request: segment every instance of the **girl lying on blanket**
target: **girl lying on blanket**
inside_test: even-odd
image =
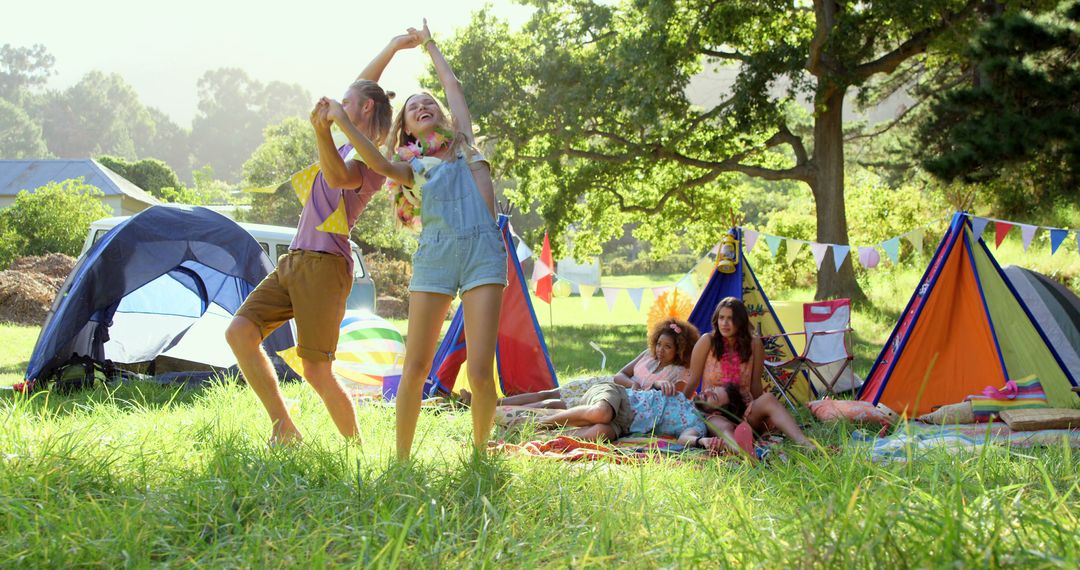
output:
[[[592,441],[613,440],[630,433],[647,433],[660,436],[676,437],[679,443],[688,447],[702,447],[711,451],[718,451],[726,448],[737,453],[753,454],[753,437],[748,427],[733,431],[730,438],[708,437],[708,427],[694,404],[681,393],[666,395],[658,390],[633,390],[612,382],[595,384],[585,392],[581,404],[536,420],[542,425],[574,428],[565,433],[570,436]],[[731,386],[707,392],[702,400],[716,413],[740,419],[745,414],[745,407],[736,387]]]
[[[647,348],[613,376],[602,376],[573,380],[555,389],[505,397],[498,400],[498,405],[561,409],[571,408],[582,403],[584,395],[592,386],[603,383],[614,383],[627,389],[640,390],[657,390],[666,395],[675,395],[688,380],[690,355],[700,334],[693,325],[682,319],[670,318],[657,323],[649,333]],[[468,393],[463,390],[462,395],[467,402]]]
[[[689,380],[682,393],[691,399],[701,386],[702,395],[714,392],[719,388],[735,387],[746,408],[745,414],[733,418],[726,414],[711,414],[706,419],[713,428],[723,434],[734,436],[736,427],[743,420],[756,432],[763,433],[774,427],[802,446],[811,444],[792,416],[772,394],[764,392],[761,381],[764,359],[764,347],[760,338],[751,335],[748,313],[742,301],[733,297],[720,300],[712,317],[713,331],[702,335],[695,345],[691,358]]]

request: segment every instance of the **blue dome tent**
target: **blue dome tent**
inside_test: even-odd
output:
[[[123,368],[139,366],[144,370],[162,372],[162,368],[207,372],[235,367],[236,361],[224,338],[224,331],[244,299],[274,267],[255,239],[230,219],[203,207],[154,206],[119,224],[92,246],[79,260],[62,287],[41,330],[25,375],[31,387],[39,380],[47,380],[66,364],[73,361],[115,364]],[[290,327],[282,326],[263,342],[270,356],[294,344]]]

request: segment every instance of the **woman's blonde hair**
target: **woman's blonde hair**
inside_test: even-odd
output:
[[[367,99],[374,101],[375,107],[368,124],[370,131],[376,137],[372,142],[377,146],[384,144],[391,126],[392,110],[390,103],[393,94],[385,92],[375,81],[360,79],[350,85],[349,91]]]
[[[392,156],[396,149],[418,141],[415,137],[407,133],[405,127],[405,118],[407,106],[410,99],[420,95],[425,95],[431,98],[437,105],[443,118],[443,127],[455,134],[450,142],[450,154],[449,161],[456,160],[459,154],[464,153],[469,155],[480,152],[470,144],[464,133],[460,130],[450,114],[439,100],[428,92],[424,91],[409,96],[404,102],[397,114],[390,129],[389,152]]]

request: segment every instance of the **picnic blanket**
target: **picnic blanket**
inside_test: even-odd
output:
[[[1080,447],[1080,429],[1062,429],[1027,431],[1014,431],[1002,423],[951,425],[940,425],[911,422],[887,437],[877,437],[872,433],[861,430],[852,433],[852,442],[858,446],[867,447],[872,461],[906,461],[909,456],[915,458],[932,450],[941,449],[954,453],[976,450],[987,444],[1028,448],[1038,446],[1060,446],[1066,440],[1071,447]]]
[[[565,461],[589,461],[606,460],[618,463],[630,463],[660,460],[664,458],[675,458],[680,461],[701,462],[714,458],[742,460],[737,455],[728,453],[714,455],[702,448],[682,446],[674,437],[643,435],[630,435],[611,442],[604,443],[583,441],[566,435],[557,435],[553,439],[531,441],[519,444],[496,442],[491,445],[492,449],[498,452]],[[780,439],[769,437],[758,441],[755,448],[755,455],[760,461],[770,456],[771,446],[775,445]]]
[[[639,436],[625,437],[613,442],[592,442],[580,440],[566,435],[559,435],[549,440],[537,440],[518,444],[499,442],[492,446],[496,451],[564,461],[586,461],[607,460],[619,463],[629,463],[653,460],[666,456],[677,456],[681,459],[700,461],[710,456],[705,450],[698,448],[688,448],[676,442],[675,438],[655,436]]]

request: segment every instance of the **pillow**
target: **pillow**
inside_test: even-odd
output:
[[[981,395],[973,395],[966,398],[971,403],[973,415],[976,422],[988,422],[1005,410],[1034,409],[1048,408],[1047,396],[1038,379],[1034,374],[1017,380],[1007,382],[1005,388],[998,390],[988,386]]]
[[[1044,408],[1046,409],[1006,410],[1002,411],[1001,418],[1013,431],[1028,431],[1048,429],[1061,429],[1080,428],[1080,410],[1068,409],[1060,409]]]
[[[936,424],[968,424],[976,422],[972,409],[972,403],[967,401],[946,405],[939,407],[931,413],[920,416],[916,419],[921,422]]]
[[[822,421],[835,421],[843,419],[854,421],[876,423],[883,426],[891,425],[892,421],[888,414],[868,402],[857,400],[836,400],[827,398],[822,400],[811,401],[807,405],[815,416]]]

